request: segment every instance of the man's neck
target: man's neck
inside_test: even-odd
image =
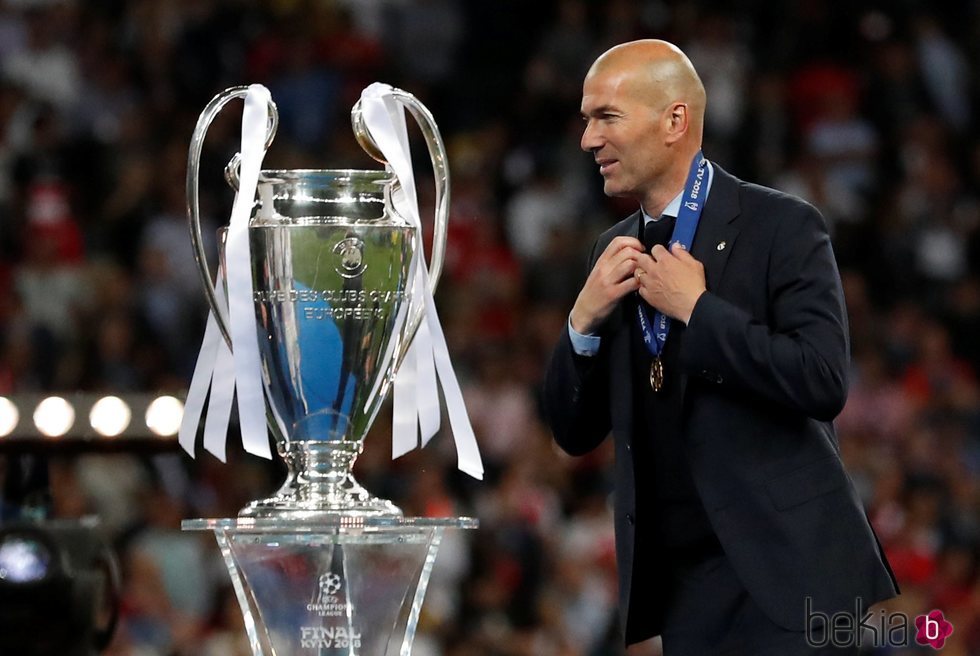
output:
[[[656,188],[649,191],[641,201],[641,207],[646,214],[652,217],[658,217],[673,199],[683,191],[694,153],[689,156],[678,159],[677,163]]]

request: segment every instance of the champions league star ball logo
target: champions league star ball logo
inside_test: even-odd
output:
[[[304,649],[332,650],[328,653],[340,653],[333,650],[343,650],[345,654],[361,653],[353,651],[360,648],[362,643],[362,635],[357,625],[351,623],[351,608],[345,600],[337,597],[343,586],[343,577],[335,572],[327,572],[318,577],[319,598],[316,603],[308,604],[306,608],[320,618],[307,625],[299,626],[299,644]]]
[[[367,266],[365,262],[363,253],[364,245],[363,241],[355,237],[350,237],[341,241],[335,245],[333,252],[340,257],[340,265],[336,267],[336,271],[344,278],[353,278],[361,275],[366,270]]]
[[[319,586],[321,598],[336,595],[340,590],[342,586],[342,579],[338,574],[331,572],[320,576],[319,581]]]
[[[343,587],[343,576],[334,572],[328,572],[319,576],[317,580],[317,592],[315,601],[306,605],[307,610],[321,617],[333,618],[345,615],[347,611],[347,605],[346,600],[338,596]]]

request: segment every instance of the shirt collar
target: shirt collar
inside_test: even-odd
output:
[[[665,216],[674,217],[675,219],[678,215],[683,193],[683,189],[669,202],[659,217],[655,218],[646,213],[645,209],[641,208],[645,224],[651,221],[655,221]]]
[[[644,220],[644,225],[651,221],[655,221],[664,216],[674,217],[675,219],[678,216],[680,207],[682,201],[683,189],[667,204],[660,216],[656,218],[650,216],[641,205],[641,210]],[[713,168],[709,160],[707,164],[707,171],[708,181],[705,187],[704,197],[706,201],[713,179]]]

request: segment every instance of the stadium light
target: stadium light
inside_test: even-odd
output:
[[[75,421],[75,411],[73,406],[64,398],[57,396],[52,396],[44,399],[37,406],[33,415],[34,423],[40,433],[48,437],[61,437],[71,429]]]
[[[107,396],[98,400],[92,407],[89,417],[91,427],[99,434],[105,437],[115,437],[121,434],[129,425],[132,417],[132,413],[128,404],[117,396]]]
[[[139,393],[125,393],[110,395],[85,392],[66,392],[55,394],[25,393],[0,396],[0,451],[20,451],[36,449],[69,450],[146,448],[152,450],[168,450],[176,446],[176,438],[183,414],[183,401],[175,395]]]
[[[0,397],[0,437],[5,437],[11,434],[14,430],[19,422],[20,414],[16,405],[9,399],[5,397]]]
[[[160,396],[152,401],[147,408],[145,419],[146,426],[153,433],[162,437],[169,437],[177,434],[181,423],[184,407],[180,400],[172,396]]]

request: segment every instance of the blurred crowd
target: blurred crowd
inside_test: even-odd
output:
[[[448,536],[425,604],[415,653],[421,656],[603,656],[623,653],[616,617],[609,448],[573,460],[557,452],[541,419],[537,395],[542,372],[586,272],[586,256],[597,233],[636,208],[605,196],[591,157],[579,151],[581,79],[596,55],[620,41],[660,37],[681,45],[702,75],[708,94],[704,153],[735,175],[802,196],[821,209],[831,230],[846,290],[852,346],[851,396],[837,423],[843,455],[904,591],[888,608],[911,616],[939,607],[956,628],[943,654],[980,654],[980,123],[980,3],[835,1],[469,0],[6,0],[0,3],[0,289],[0,395],[52,390],[117,392],[186,391],[207,316],[186,227],[184,190],[188,141],[198,114],[215,92],[256,81],[270,87],[282,124],[265,164],[271,168],[377,168],[351,137],[348,112],[363,87],[378,79],[411,91],[431,108],[449,148],[453,198],[446,271],[436,300],[488,472],[482,483],[457,473],[451,436],[391,463],[389,415],[379,416],[356,470],[367,488],[395,500],[411,516],[478,516],[481,529]],[[115,656],[244,656],[250,652],[230,582],[210,534],[179,532],[181,518],[233,516],[248,500],[271,493],[283,474],[276,466],[231,449],[229,466],[203,453],[194,461],[181,453],[89,455],[52,461],[53,512],[62,518],[98,514],[123,564],[122,621],[109,653]],[[228,220],[232,196],[221,175],[239,140],[240,111],[233,104],[214,124],[203,149],[201,187],[206,236]],[[423,148],[416,145],[424,217],[433,205]],[[918,654],[913,648],[875,653]]]

